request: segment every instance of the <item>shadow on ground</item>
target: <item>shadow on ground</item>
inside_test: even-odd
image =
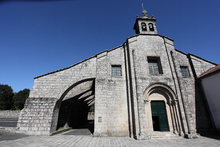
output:
[[[213,134],[209,134],[201,135],[201,136],[214,139],[219,140],[220,140],[220,134],[219,133],[215,133]]]
[[[84,129],[86,128],[82,129],[73,129],[68,131],[62,134],[65,135],[84,135],[85,136],[92,135],[92,134],[89,129]]]
[[[0,141],[7,140],[14,140],[22,138],[29,136],[28,135],[17,133],[8,132],[4,130],[0,130]]]

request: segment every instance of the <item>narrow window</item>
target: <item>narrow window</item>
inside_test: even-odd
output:
[[[112,65],[112,77],[118,77],[122,76],[122,74],[121,65]]]
[[[143,22],[141,23],[142,31],[147,31],[147,28],[145,23]]]
[[[147,60],[148,60],[149,72],[151,75],[156,75],[163,74],[162,68],[161,64],[160,59],[159,57],[148,57]]]
[[[150,23],[148,24],[149,28],[150,31],[154,31],[154,28],[153,23]]]
[[[182,75],[183,78],[187,78],[191,76],[190,75],[189,71],[188,66],[180,66],[180,71]]]

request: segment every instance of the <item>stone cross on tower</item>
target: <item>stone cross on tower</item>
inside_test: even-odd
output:
[[[145,10],[143,10],[142,13],[146,18],[147,16],[147,11]]]
[[[147,12],[144,8],[144,5],[142,1],[142,13],[146,18],[147,16]]]
[[[144,9],[144,6],[142,2],[142,14],[145,15],[141,17],[137,17],[136,20],[134,27],[134,29],[137,35],[138,34],[157,34],[156,23],[156,18],[149,16],[148,15],[146,9]]]

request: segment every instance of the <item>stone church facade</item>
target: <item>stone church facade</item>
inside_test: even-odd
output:
[[[75,65],[39,76],[34,79],[34,85],[26,102],[23,110],[21,111],[17,127],[20,132],[37,135],[50,135],[60,129],[73,128],[89,128],[94,136],[129,136],[138,139],[147,139],[156,136],[184,136],[190,138],[196,137],[197,132],[204,132],[214,128],[200,88],[200,84],[197,81],[197,77],[209,68],[217,65],[192,54],[186,54],[175,49],[173,39],[157,34],[156,22],[156,18],[147,16],[145,10],[142,17],[137,17],[134,27],[136,35],[130,37],[120,46],[113,49],[104,51]]]

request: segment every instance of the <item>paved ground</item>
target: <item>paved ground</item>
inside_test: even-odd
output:
[[[146,147],[144,146],[153,147],[206,147],[220,147],[220,140],[216,139],[202,137],[198,139],[162,139],[140,140],[135,140],[131,138],[125,137],[94,137],[87,135],[64,135],[65,133],[61,134],[52,136],[27,136],[19,134],[9,134],[15,137],[11,140],[5,138],[4,140],[0,141],[0,146],[3,147],[72,147],[70,146],[77,147]]]
[[[72,147],[70,146],[77,147],[143,147],[147,146],[150,147],[181,147],[220,147],[220,137],[201,137],[198,139],[185,139],[181,138],[177,139],[162,139],[140,140],[135,140],[131,138],[125,137],[93,137],[89,135],[90,133],[88,129],[84,129],[72,130],[57,135],[51,136],[28,136],[23,134],[13,133],[13,131],[9,132],[5,131],[11,129],[13,130],[16,125],[17,121],[16,119],[0,119],[0,147]]]
[[[62,134],[64,135],[87,135],[85,136],[91,135],[91,132],[87,129],[76,129],[68,131],[64,133]]]
[[[5,129],[0,129],[0,141],[7,140],[14,140],[26,137],[28,136],[23,134],[16,134],[11,132],[13,131],[9,132],[4,130]],[[0,145],[1,147],[1,142]]]

